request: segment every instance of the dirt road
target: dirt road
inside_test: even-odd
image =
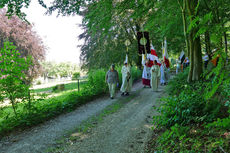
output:
[[[61,152],[74,153],[130,153],[140,153],[144,152],[146,144],[152,133],[151,127],[153,127],[151,117],[156,114],[152,106],[156,105],[156,101],[163,93],[163,88],[160,86],[160,92],[154,92],[148,88],[142,88],[141,82],[134,85],[134,90],[131,94],[135,95],[130,101],[125,102],[124,106],[114,113],[109,115],[86,135],[81,139],[70,145],[66,145],[62,146]],[[49,147],[55,144],[56,140],[60,139],[66,132],[74,129],[90,117],[95,116],[108,106],[120,101],[128,97],[123,97],[117,96],[117,98],[112,100],[108,99],[108,97],[98,99],[81,107],[73,112],[60,116],[57,118],[44,124],[21,133],[17,135],[13,135],[7,138],[4,138],[0,143],[0,153],[35,153],[46,152]]]

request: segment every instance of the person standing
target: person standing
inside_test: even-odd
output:
[[[205,53],[205,56],[204,54],[203,58],[205,69],[207,69],[207,66],[209,61],[209,57],[207,53]]]
[[[166,84],[165,77],[165,71],[166,67],[164,62],[165,61],[161,60],[160,73],[161,71],[160,83],[161,85],[165,85]]]
[[[128,97],[130,90],[131,92],[132,85],[131,70],[131,68],[129,67],[127,62],[124,62],[124,66],[123,66],[121,71],[122,75],[122,85],[120,91],[123,93],[120,95],[124,96],[122,95],[127,95]]]
[[[157,62],[155,59],[154,64],[151,68],[150,73],[151,71],[151,86],[153,91],[157,91],[158,89],[159,80],[160,76],[160,69],[158,65],[157,66]]]
[[[110,94],[110,98],[113,99],[115,95],[116,86],[119,81],[118,73],[115,69],[115,65],[113,64],[112,64],[109,71],[107,72],[106,77],[106,81],[108,84]]]
[[[179,59],[177,60],[176,61],[176,74],[178,74],[180,70],[180,63]]]
[[[144,86],[145,88],[147,86],[151,87],[150,83],[151,75],[150,70],[152,66],[152,62],[151,64],[150,59],[147,59],[147,61],[145,60],[142,61],[142,64],[144,68],[143,67],[142,79],[142,83]]]

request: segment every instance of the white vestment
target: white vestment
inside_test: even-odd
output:
[[[165,76],[165,68],[166,70],[165,64],[162,63],[160,67],[161,74],[160,81],[161,84],[167,83],[166,82],[165,79],[166,81]]]
[[[121,71],[122,75],[122,85],[120,91],[123,92],[130,92],[132,87],[132,83],[131,72],[131,68],[128,66],[123,66]]]
[[[160,74],[160,69],[158,65],[154,65],[152,66],[150,72],[151,70],[151,81],[150,85],[151,83],[151,89],[152,87],[153,91],[157,91],[159,82]]]

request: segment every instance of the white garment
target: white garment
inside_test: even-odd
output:
[[[143,67],[142,77],[143,79],[147,79],[150,80],[151,79],[151,75],[150,71],[151,67],[146,66],[146,61],[144,60],[143,59],[142,64],[144,68]]]
[[[180,66],[181,66],[179,61],[177,61],[176,66],[176,74],[178,74],[180,70]]]
[[[131,72],[131,68],[128,66],[123,66],[121,71],[122,75],[122,85],[120,91],[123,92],[129,92],[131,91],[132,83]]]
[[[160,69],[158,65],[154,65],[152,66],[150,72],[151,70],[151,84],[150,82],[151,86],[151,87],[153,91],[157,91],[159,82],[160,74]]]
[[[162,63],[160,67],[161,74],[160,81],[161,85],[162,84],[166,83],[165,78],[165,68],[166,70],[165,64]]]

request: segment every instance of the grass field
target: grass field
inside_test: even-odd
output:
[[[65,88],[64,91],[73,90],[78,89],[78,82],[71,82],[73,83],[69,83],[65,84]],[[32,92],[35,93],[48,92],[52,92],[54,87],[56,86],[52,86],[47,88],[33,89]],[[83,80],[85,81],[80,81],[79,87],[81,88],[79,89],[83,88],[84,84],[86,84],[87,81]],[[59,92],[63,92],[61,91],[56,91],[56,93]]]

